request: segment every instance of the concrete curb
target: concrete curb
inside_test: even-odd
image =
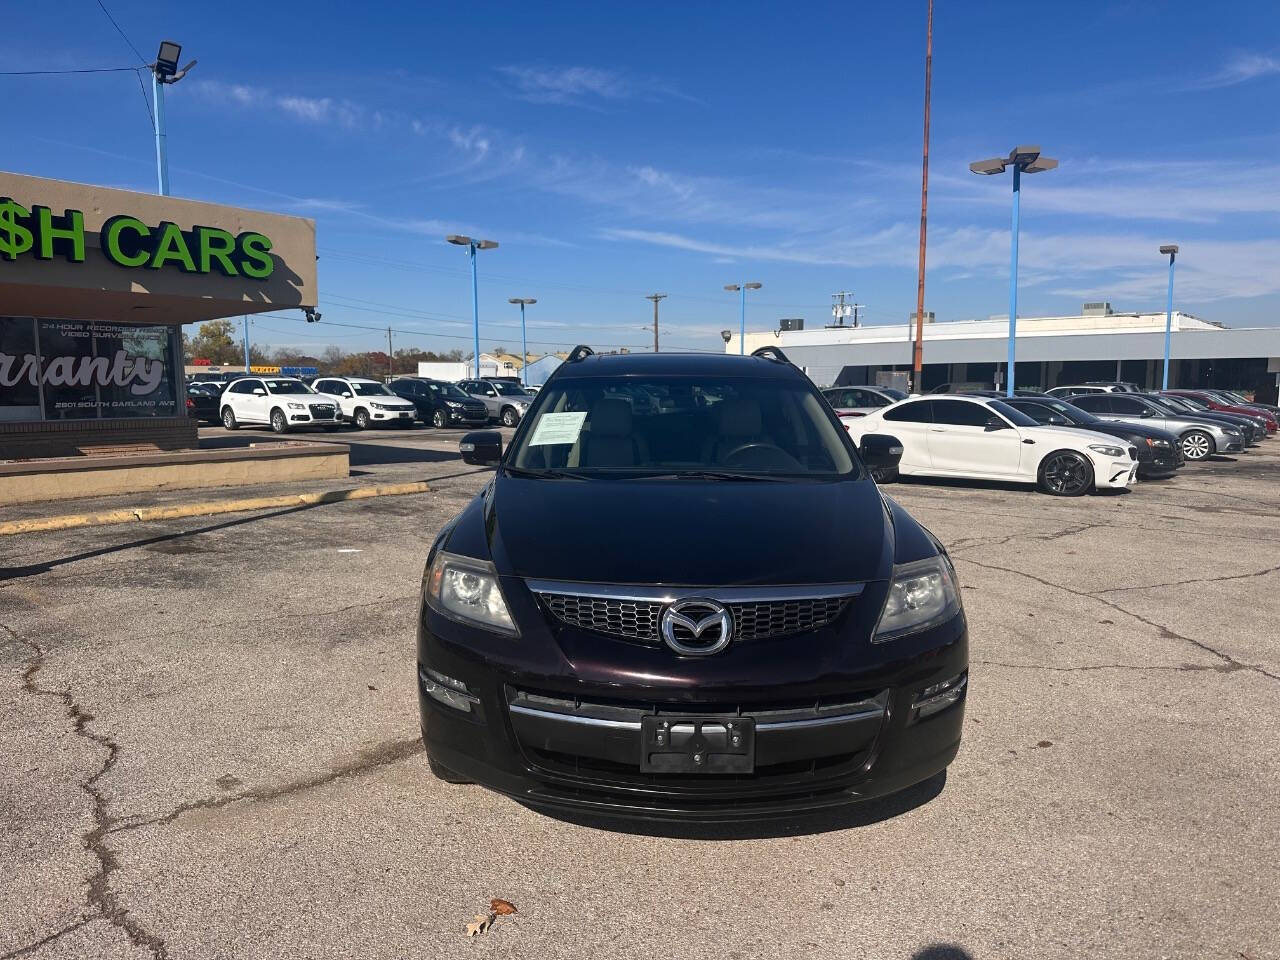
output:
[[[403,495],[428,492],[430,488],[426,482],[413,482],[267,497],[220,501],[211,501],[171,506],[129,508],[93,514],[69,514],[0,523],[0,536],[25,533],[62,530],[83,527],[211,515],[342,502],[376,497]]]

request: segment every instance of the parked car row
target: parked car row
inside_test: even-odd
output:
[[[1226,391],[1190,390],[1144,393],[1129,383],[1093,383],[1042,393],[1019,390],[1013,398],[985,389],[896,397],[901,392],[871,387],[838,387],[823,392],[855,442],[870,434],[889,434],[901,440],[904,452],[896,470],[882,480],[901,475],[959,477],[1031,483],[1051,495],[1078,496],[1097,489],[1126,487],[1138,480],[1171,476],[1185,464],[1218,455],[1242,452],[1277,432],[1277,410]]]
[[[496,421],[508,427],[517,425],[535,398],[517,385],[505,381],[471,380],[455,384],[419,377],[400,377],[388,384],[364,377],[314,377],[308,382],[290,377],[242,376],[225,383],[215,380],[199,380],[188,383],[186,404],[189,416],[201,422],[220,423],[229,430],[244,425],[267,425],[279,433],[302,427],[333,429],[346,422],[364,430],[380,424],[411,425],[419,421],[440,429],[451,426],[474,427]]]

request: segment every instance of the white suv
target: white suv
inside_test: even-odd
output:
[[[391,392],[383,383],[369,378],[347,377],[325,377],[316,379],[312,387],[319,393],[334,401],[338,406],[341,418],[353,422],[359,429],[365,429],[376,423],[396,422],[406,426],[413,426],[417,411],[415,405]]]
[[[241,425],[269,425],[275,433],[284,433],[299,427],[321,427],[330,431],[337,429],[339,424],[337,404],[329,398],[320,396],[300,380],[293,378],[263,377],[247,377],[233,381],[223,392],[220,399],[220,419],[227,430],[235,430]]]

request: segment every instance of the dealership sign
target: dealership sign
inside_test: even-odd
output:
[[[237,235],[216,227],[194,226],[187,231],[167,220],[153,226],[127,214],[107,217],[98,233],[101,251],[108,260],[124,268],[151,270],[175,269],[184,273],[206,275],[216,272],[225,276],[266,280],[273,274],[272,241],[260,232],[243,232]],[[68,209],[58,217],[48,206],[34,205],[29,209],[12,199],[0,197],[0,261],[13,261],[23,256],[47,261],[59,257],[71,263],[85,263],[86,239],[84,216],[81,210]]]

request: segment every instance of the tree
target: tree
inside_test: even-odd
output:
[[[208,359],[212,364],[233,364],[243,359],[243,351],[235,335],[235,322],[229,318],[205,322],[201,324],[195,337],[191,338],[187,344],[191,357]]]

